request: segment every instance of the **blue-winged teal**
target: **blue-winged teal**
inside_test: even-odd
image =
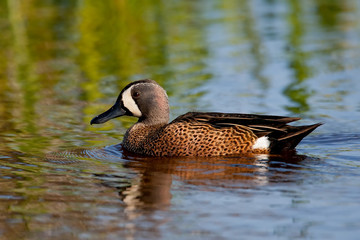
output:
[[[279,153],[283,151],[293,150],[299,142],[321,124],[317,124],[305,126],[290,126],[286,124],[300,119],[300,118],[264,115],[205,112],[190,112],[180,116],[169,123],[169,107],[167,93],[156,81],[146,79],[133,82],[126,86],[119,95],[115,104],[107,111],[97,116],[91,120],[91,124],[98,124],[103,123],[111,119],[125,115],[139,117],[138,122],[128,129],[123,140],[123,147],[127,150],[137,154],[153,156],[212,156],[251,153]]]

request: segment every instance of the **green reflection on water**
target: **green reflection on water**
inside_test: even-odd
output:
[[[37,125],[34,122],[35,109],[34,108],[38,98],[37,93],[40,87],[37,79],[37,75],[34,72],[34,68],[29,49],[29,44],[28,37],[25,26],[25,22],[23,10],[24,10],[21,6],[21,1],[16,0],[14,1],[8,1],[9,13],[9,20],[11,25],[13,38],[13,58],[11,62],[9,62],[12,73],[10,79],[14,86],[19,86],[17,100],[19,101],[17,107],[21,106],[23,120],[26,124],[26,130],[32,133],[36,132]]]
[[[302,6],[298,1],[290,1],[289,3],[291,10],[289,13],[289,21],[291,32],[289,35],[289,43],[292,49],[291,54],[290,60],[291,68],[294,72],[293,82],[288,85],[284,91],[284,94],[288,96],[291,101],[295,103],[295,106],[288,106],[287,109],[292,112],[296,113],[300,113],[308,111],[310,107],[308,103],[308,99],[310,95],[309,91],[304,82],[308,79],[311,74],[310,68],[307,65],[307,60],[309,57],[309,53],[304,52],[302,48],[303,47],[302,43],[305,33],[305,26],[304,20],[301,16]]]
[[[323,49],[310,50],[305,48],[305,39],[311,36],[316,41],[318,36],[316,34],[310,35],[314,25],[319,24],[325,29],[318,28],[314,31],[324,31],[324,29],[339,36],[343,35],[346,28],[346,20],[340,17],[341,13],[348,12],[352,7],[356,7],[353,1],[348,1],[341,2],[337,1],[330,1],[318,0],[314,2],[313,9],[316,10],[316,20],[319,22],[310,21],[304,16],[308,15],[308,3],[304,3],[294,0],[288,2],[290,9],[288,19],[289,27],[291,31],[288,37],[290,57],[289,67],[293,72],[293,81],[284,89],[284,93],[294,105],[285,107],[289,111],[298,114],[305,113],[309,111],[311,107],[309,103],[309,98],[317,93],[313,91],[307,86],[306,81],[310,81],[313,76],[319,71],[310,61],[314,54],[314,51],[319,51]],[[344,65],[339,60],[335,64],[330,62],[329,56],[334,53],[339,49],[345,48],[341,38],[338,38],[333,44],[333,48],[326,49],[327,58],[324,59],[327,63],[329,70],[338,71],[344,69]],[[329,41],[331,45],[333,43]]]

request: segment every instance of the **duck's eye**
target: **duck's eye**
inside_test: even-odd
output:
[[[136,91],[136,92],[133,93],[133,96],[134,98],[138,98],[140,95],[140,93]]]

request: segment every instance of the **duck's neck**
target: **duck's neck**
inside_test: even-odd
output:
[[[169,121],[169,116],[165,116],[167,117],[163,117],[149,118],[150,117],[144,118],[139,118],[138,122],[135,124],[142,124],[148,126],[155,126],[164,125],[168,123]]]
[[[161,104],[157,104],[156,108],[152,109],[153,110],[145,113],[143,113],[143,114],[139,119],[137,123],[142,123],[147,126],[162,125],[167,124],[169,121],[169,109],[168,105],[162,106]]]

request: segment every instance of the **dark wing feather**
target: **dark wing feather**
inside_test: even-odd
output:
[[[268,135],[274,132],[286,132],[286,124],[295,121],[299,120],[300,118],[278,116],[268,115],[244,114],[232,113],[202,112],[190,112],[180,116],[173,121],[174,122],[184,121],[187,122],[196,122],[209,124],[216,128],[221,128],[241,125],[247,127],[251,130],[259,137],[263,136]]]

